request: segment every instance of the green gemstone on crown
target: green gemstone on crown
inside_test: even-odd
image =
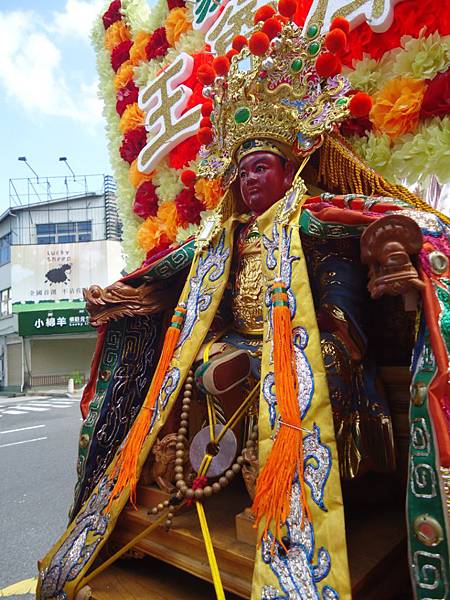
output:
[[[239,108],[235,113],[234,118],[236,123],[241,124],[247,122],[250,118],[251,114],[250,110],[246,107],[242,107],[244,108]]]
[[[346,98],[341,98],[336,101],[337,106],[338,105],[344,105],[348,103],[348,99]]]
[[[291,70],[296,73],[300,71],[303,67],[303,63],[302,59],[297,58],[293,60],[291,64]]]
[[[307,51],[310,56],[313,56],[317,55],[320,50],[321,46],[319,42],[315,41],[308,45]]]
[[[308,27],[306,34],[308,38],[312,39],[316,37],[319,31],[319,29],[318,25],[312,24]]]

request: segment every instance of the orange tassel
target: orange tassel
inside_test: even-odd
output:
[[[291,318],[286,289],[283,283],[277,282],[272,291],[273,321],[273,350],[275,385],[280,422],[280,427],[265,465],[257,480],[255,497],[252,509],[256,518],[256,527],[264,517],[265,525],[261,538],[265,537],[273,521],[275,539],[281,540],[281,527],[289,515],[292,482],[298,472],[301,489],[301,500],[303,508],[303,515],[311,516],[306,501],[303,477],[303,449],[300,411],[298,401],[298,383],[295,368]]]
[[[135,507],[136,489],[138,481],[138,461],[141,450],[148,433],[156,400],[160,392],[168,368],[172,359],[181,331],[185,319],[186,309],[182,306],[178,305],[174,312],[171,323],[167,330],[158,364],[149,389],[141,409],[132,426],[120,450],[114,472],[110,476],[117,479],[111,494],[110,501],[106,511],[109,512],[114,498],[120,495],[126,487],[130,485],[130,501]]]

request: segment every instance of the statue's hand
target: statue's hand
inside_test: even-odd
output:
[[[366,229],[361,238],[361,261],[369,266],[369,277],[368,288],[372,298],[376,299],[386,294],[391,295],[402,295],[406,298],[423,289],[424,285],[419,278],[417,271],[411,260],[411,256],[419,252],[423,244],[422,234],[417,224],[411,218],[398,214],[385,216],[373,223]]]

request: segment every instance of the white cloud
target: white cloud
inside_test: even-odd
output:
[[[92,126],[101,122],[101,103],[96,94],[97,82],[90,71],[85,81],[75,81],[65,69],[65,62],[68,58],[64,35],[80,36],[88,41],[87,35],[92,23],[91,16],[96,14],[97,1],[67,0],[64,12],[56,13],[54,20],[44,22],[35,11],[22,11],[0,12],[0,86],[4,88],[6,95],[29,113],[37,116],[42,115],[67,117],[87,125]],[[61,35],[56,37],[62,42],[57,45],[51,31],[58,31]],[[84,68],[81,64],[79,72]]]
[[[90,33],[92,26],[94,20],[100,12],[104,4],[104,0],[95,0],[91,1],[83,0],[67,0],[64,11],[54,13],[53,19],[48,28],[62,36],[71,36],[80,37],[85,40],[89,40]]]

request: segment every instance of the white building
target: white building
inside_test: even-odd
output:
[[[96,283],[103,287],[120,278],[124,264],[120,243],[120,225],[117,214],[114,182],[111,177],[103,177],[94,184],[89,182],[91,188],[96,187],[96,191],[89,191],[87,183],[82,194],[72,195],[65,177],[66,195],[48,193],[54,183],[51,179],[46,179],[47,198],[41,201],[36,182],[21,180],[31,182],[33,193],[22,194],[17,191],[18,182],[11,181],[16,206],[11,206],[0,218],[0,389],[11,391],[64,385],[71,376],[78,383],[84,383],[88,377],[91,359],[95,346],[96,332],[89,324],[81,289]]]

